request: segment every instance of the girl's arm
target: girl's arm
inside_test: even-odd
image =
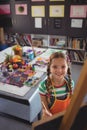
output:
[[[41,101],[44,111],[47,116],[52,116],[52,114],[49,109],[48,106],[46,98],[46,96],[44,96],[40,95],[41,99]]]

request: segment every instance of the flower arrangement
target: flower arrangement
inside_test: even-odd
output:
[[[16,45],[11,49],[14,51],[14,55],[10,55],[6,54],[6,57],[4,62],[7,67],[7,68],[12,68],[10,69],[14,68],[12,69],[18,68],[25,64],[24,60],[22,58],[22,52],[23,54],[22,47],[20,45]],[[11,66],[12,67],[10,67],[10,66]]]

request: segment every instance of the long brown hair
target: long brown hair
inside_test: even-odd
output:
[[[54,53],[50,56],[49,61],[47,67],[47,74],[46,87],[49,94],[52,92],[52,83],[50,77],[50,67],[53,59],[56,58],[61,58],[66,59],[68,66],[67,74],[68,78],[68,80],[67,84],[70,94],[71,95],[72,95],[72,91],[71,82],[72,81],[71,78],[71,74],[70,65],[70,61],[67,55],[66,55],[62,52],[56,52]]]

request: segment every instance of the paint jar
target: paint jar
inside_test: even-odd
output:
[[[34,59],[34,54],[32,50],[29,50],[28,55],[29,59],[32,60]]]

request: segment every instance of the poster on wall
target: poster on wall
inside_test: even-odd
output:
[[[4,5],[0,5],[0,15],[4,15],[8,14],[8,16],[11,12],[10,11],[10,4],[2,4]]]
[[[35,18],[35,28],[42,28],[42,18]]]
[[[70,8],[70,17],[81,18],[86,18],[86,14],[87,6],[83,5],[71,5]]]
[[[71,19],[71,27],[74,28],[82,28],[83,23],[83,19]]]
[[[27,15],[27,4],[15,4],[15,11],[16,15]]]
[[[45,6],[32,6],[31,9],[32,15],[31,13],[32,17],[45,17]]]
[[[64,17],[64,5],[50,5],[49,8],[49,17]]]

